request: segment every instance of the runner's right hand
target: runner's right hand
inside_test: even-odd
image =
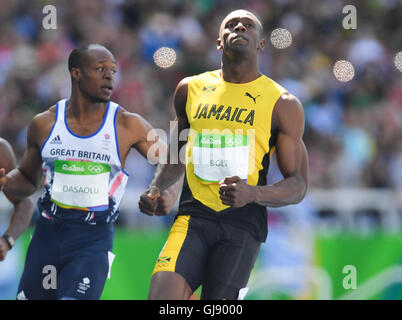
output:
[[[158,205],[158,200],[160,196],[160,192],[158,188],[154,186],[145,191],[141,196],[140,198],[139,205],[140,211],[148,215],[153,216],[156,212]]]

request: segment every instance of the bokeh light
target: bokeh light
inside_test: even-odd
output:
[[[337,80],[341,82],[348,82],[352,80],[354,78],[355,74],[355,70],[353,66],[349,61],[344,60],[340,60],[335,63],[333,70],[333,72]]]
[[[278,29],[273,30],[271,34],[271,38],[270,39],[273,46],[278,49],[284,49],[290,47],[292,43],[292,36],[290,32],[286,29],[280,28],[276,28]]]
[[[402,72],[402,51],[398,53],[397,54],[395,57],[395,65],[397,69],[401,72]]]
[[[170,67],[175,63],[176,59],[176,53],[174,49],[167,47],[161,47],[154,53],[153,58],[156,65],[161,68],[168,68]]]

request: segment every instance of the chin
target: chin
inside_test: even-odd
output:
[[[224,50],[232,55],[241,57],[249,55],[249,50],[247,46],[231,46]]]
[[[109,102],[111,97],[94,97],[93,100],[94,103],[107,103]]]

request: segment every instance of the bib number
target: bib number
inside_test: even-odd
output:
[[[249,159],[249,139],[247,135],[198,134],[193,149],[193,154],[194,172],[198,179],[199,179],[204,183],[216,184],[223,180],[226,176],[239,176],[242,180],[247,180]]]
[[[51,200],[61,206],[66,208],[83,209],[94,208],[108,206],[108,190],[110,171],[110,166],[106,164],[101,163],[78,161],[72,161],[54,160],[54,178],[51,191]]]

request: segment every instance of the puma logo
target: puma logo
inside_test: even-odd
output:
[[[261,96],[259,95],[255,97],[253,97],[250,93],[246,92],[245,95],[246,96],[252,99],[256,105],[256,99]]]

